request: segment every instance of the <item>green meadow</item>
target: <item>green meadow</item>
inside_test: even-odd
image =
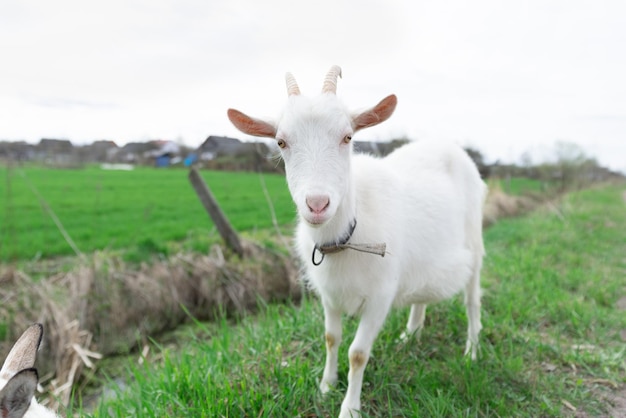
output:
[[[157,254],[167,255],[178,250],[193,251],[206,251],[210,244],[220,240],[215,227],[203,208],[187,178],[188,171],[184,169],[158,169],[147,167],[138,167],[131,171],[104,170],[94,166],[78,169],[55,169],[32,166],[0,166],[0,262],[15,262],[73,255],[78,251],[88,253],[98,250],[110,250],[123,251],[128,261],[140,261]],[[201,171],[203,177],[235,229],[240,232],[272,229],[274,225],[285,226],[293,224],[296,217],[295,208],[282,175],[239,172]],[[542,186],[539,181],[519,178],[499,182],[514,195],[540,190]]]
[[[623,416],[624,411],[614,410],[615,395],[625,402],[623,389],[626,382],[626,289],[624,279],[626,272],[626,188],[623,184],[571,193],[555,204],[519,218],[502,220],[485,231],[487,253],[483,273],[483,326],[479,359],[472,363],[462,356],[466,335],[466,319],[461,297],[429,307],[420,341],[397,342],[408,313],[407,309],[393,311],[373,348],[372,358],[366,370],[363,391],[363,417],[508,417]],[[323,317],[318,300],[309,295],[300,305],[265,305],[258,315],[208,324],[196,323],[152,344],[152,351],[138,364],[139,354],[127,362],[124,370],[107,381],[108,395],[90,412],[76,410],[68,412],[95,417],[123,416],[146,417],[307,417],[336,416],[346,389],[348,345],[357,325],[354,319],[345,320],[344,342],[340,352],[339,382],[336,389],[323,398],[317,388],[324,361]]]
[[[142,258],[156,253],[165,254],[178,249],[204,251],[219,238],[213,224],[198,199],[187,177],[189,171],[181,169],[136,168],[132,171],[103,170],[95,166],[81,169],[54,169],[39,167],[15,167],[0,167],[0,262],[16,261],[72,255],[76,252],[62,233],[63,228],[79,252],[88,253],[97,250],[125,250],[129,258]],[[286,186],[285,177],[280,175],[234,172],[200,171],[203,177],[235,229],[241,231],[273,228],[272,208],[278,225],[291,224],[295,218],[295,209]],[[61,227],[54,222],[55,215]]]

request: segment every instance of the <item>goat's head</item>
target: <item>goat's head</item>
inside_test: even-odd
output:
[[[388,119],[394,111],[397,101],[395,94],[388,96],[371,109],[357,114],[351,114],[336,96],[337,78],[341,76],[341,69],[337,66],[333,66],[325,78],[321,94],[312,98],[301,95],[295,79],[289,72],[286,76],[288,95],[288,101],[278,122],[273,123],[253,118],[233,109],[228,109],[228,117],[235,126],[244,133],[256,136],[275,138],[285,163],[288,185],[299,213],[305,221],[314,226],[322,225],[333,218],[350,188],[350,157],[352,150],[351,140],[354,133],[361,129],[376,125]]]

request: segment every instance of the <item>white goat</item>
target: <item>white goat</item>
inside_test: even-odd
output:
[[[391,307],[412,304],[405,336],[417,333],[423,327],[426,304],[449,298],[464,288],[469,326],[466,353],[475,359],[480,329],[480,273],[484,251],[482,236],[482,207],[486,190],[475,165],[465,152],[457,146],[421,141],[405,146],[382,159],[364,155],[352,156],[351,138],[358,130],[381,123],[390,117],[397,103],[396,95],[388,96],[370,110],[352,115],[336,97],[336,81],[342,70],[334,65],[326,76],[321,95],[311,98],[302,96],[292,74],[287,74],[288,101],[282,115],[276,124],[252,118],[234,109],[228,109],[229,120],[240,130],[251,135],[276,138],[285,163],[288,185],[299,214],[296,241],[297,250],[305,265],[309,283],[320,295],[325,315],[326,362],[320,386],[322,392],[327,392],[337,379],[338,349],[342,336],[341,317],[343,313],[360,316],[360,322],[349,351],[348,390],[341,407],[340,417],[358,416],[364,369],[368,361],[373,343]]]
[[[43,335],[43,327],[39,324],[33,324],[27,329],[13,346],[0,371],[0,418],[54,418],[58,416],[52,411],[36,402],[34,395],[38,381],[38,374],[34,366],[37,352]]]

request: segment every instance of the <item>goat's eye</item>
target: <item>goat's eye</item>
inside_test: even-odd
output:
[[[282,139],[278,139],[277,144],[281,149],[283,149],[287,146],[286,142]]]
[[[347,144],[352,140],[352,137],[350,135],[346,135],[343,139],[343,142]]]

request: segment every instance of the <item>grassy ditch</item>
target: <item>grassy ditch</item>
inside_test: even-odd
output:
[[[626,239],[626,204],[623,197],[624,185],[592,189],[567,195],[558,205],[547,207],[521,218],[505,219],[486,230],[487,255],[483,277],[483,328],[479,361],[472,363],[463,358],[466,323],[461,297],[429,307],[421,341],[397,342],[408,312],[402,309],[391,314],[373,349],[373,356],[366,371],[362,399],[364,416],[424,417],[437,416],[619,416],[620,401],[624,408],[624,387],[626,383]],[[356,326],[356,320],[346,320],[338,389],[322,399],[317,388],[324,361],[322,312],[315,298],[305,299],[300,306],[266,305],[259,316],[244,316],[234,323],[225,320],[210,324],[198,323],[175,334],[127,363],[123,388],[111,381],[102,401],[90,413],[74,410],[69,413],[91,416],[288,417],[336,416],[347,385],[347,348]]]

